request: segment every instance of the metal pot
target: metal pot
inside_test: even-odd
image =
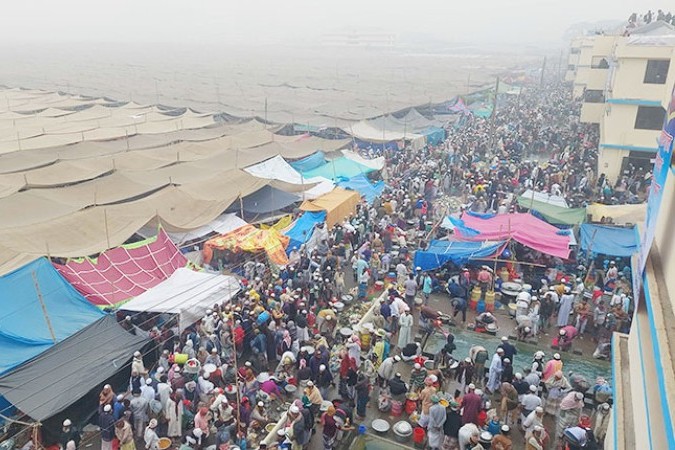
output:
[[[410,439],[412,435],[413,431],[412,425],[408,421],[403,420],[398,422],[392,427],[393,433],[397,442],[403,443],[407,443]]]

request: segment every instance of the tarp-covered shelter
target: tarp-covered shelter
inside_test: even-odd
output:
[[[420,131],[421,134],[426,137],[427,143],[429,145],[436,146],[445,140],[445,131],[443,128],[431,126]]]
[[[356,192],[343,189],[338,187],[332,191],[316,199],[303,202],[299,209],[306,211],[326,211],[326,225],[330,228],[356,212],[356,205],[359,203],[360,195]]]
[[[308,156],[298,160],[290,162],[291,167],[297,171],[301,173],[315,169],[324,164],[325,164],[325,152],[319,151]]]
[[[286,192],[268,185],[257,191],[242,198],[240,207],[244,212],[255,215],[260,214],[265,214],[285,208],[301,200],[298,195]],[[239,207],[234,205],[233,208]]]
[[[306,243],[310,238],[315,225],[326,220],[326,211],[321,211],[311,212],[309,211],[302,214],[292,225],[289,230],[283,233],[291,239],[288,246],[289,251],[295,248],[299,248],[301,245]]]
[[[552,224],[569,225],[577,225],[585,221],[586,215],[586,208],[569,208],[558,206],[554,204],[541,202],[537,200],[533,200],[519,195],[517,202],[519,206],[535,211],[543,217],[548,222]]]
[[[213,250],[215,249],[231,251],[235,253],[240,252],[255,252],[265,251],[271,262],[280,265],[284,265],[288,263],[288,259],[285,250],[288,245],[289,239],[274,228],[264,229],[257,228],[252,225],[246,225],[227,234],[215,237],[205,242],[203,249],[204,263],[209,264],[213,257]]]
[[[311,170],[303,172],[303,176],[309,178],[320,177],[335,181],[341,178],[351,178],[357,175],[370,173],[375,170],[374,168],[367,166],[345,156],[331,160],[327,160],[324,164]]]
[[[529,189],[522,193],[517,199],[519,203],[523,201],[523,205],[527,205],[527,200],[531,201],[532,200],[565,208],[568,208],[568,205],[564,197],[552,195],[548,193],[535,191]]]
[[[217,303],[222,303],[231,299],[241,289],[236,277],[204,272],[198,272],[185,268],[180,268],[164,281],[125,304],[122,308],[127,311],[149,312],[175,314],[179,316],[179,327],[182,331],[188,326],[202,318],[207,310]]]
[[[40,258],[19,269],[0,277],[0,354],[0,374],[5,372],[31,359],[89,325],[102,317],[104,313],[91,304],[60,275],[47,259]]]
[[[582,224],[580,228],[580,234],[581,240],[580,245],[581,249],[597,254],[603,254],[611,256],[622,257],[630,256],[634,253],[639,251],[639,238],[636,227],[618,227],[602,225],[588,224]]]
[[[465,213],[462,217],[461,223],[455,223],[455,231],[465,239],[475,241],[500,241],[512,239],[534,250],[564,259],[569,257],[570,236],[564,234],[557,228],[527,213],[500,214],[485,218]]]
[[[328,179],[320,177],[314,178],[306,178],[289,164],[285,159],[280,156],[276,156],[272,158],[244,169],[248,173],[259,178],[275,180],[302,186],[306,186],[307,189],[302,192],[303,199],[310,199],[315,198],[330,191],[334,188],[334,183]],[[322,157],[322,161],[319,165],[324,163]]]
[[[124,245],[105,251],[96,258],[84,258],[80,260],[69,260],[65,265],[55,264],[56,269],[88,300],[95,305],[100,306],[116,305],[140,294],[169,277],[176,269],[187,265],[188,261],[163,230],[159,230],[158,235],[136,243]]]
[[[191,230],[168,232],[165,231],[175,245],[180,246],[187,242],[199,239],[212,233],[225,234],[247,224],[248,223],[233,213],[226,213],[221,215],[206,225]],[[136,233],[146,238],[156,235],[158,232],[158,228],[157,224],[145,226]]]
[[[613,223],[622,225],[627,224],[637,224],[645,221],[647,203],[637,204],[607,205],[596,203],[586,206],[586,213],[591,216],[591,221],[600,222],[602,218],[611,218]]]
[[[364,175],[358,175],[346,180],[336,182],[340,187],[359,192],[360,195],[365,198],[368,203],[372,203],[375,199],[381,195],[385,188],[385,183],[382,181],[371,183],[369,179]]]
[[[448,262],[452,262],[458,265],[465,263],[474,258],[486,258],[491,256],[500,251],[504,245],[504,241],[493,242],[489,241],[477,242],[451,241],[443,240],[432,240],[426,250],[422,251],[420,250],[415,252],[414,267],[420,267],[423,271],[434,270],[441,267]]]
[[[129,333],[120,326],[113,315],[105,315],[66,339],[53,346],[36,358],[0,378],[0,395],[4,396],[11,404],[36,421],[43,421],[64,410],[125,367],[135,351],[140,350],[147,339]],[[79,319],[75,315],[72,320]]]

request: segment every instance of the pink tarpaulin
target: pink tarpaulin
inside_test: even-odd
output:
[[[102,306],[114,305],[134,297],[155,286],[169,277],[178,269],[187,265],[187,259],[177,248],[164,231],[160,230],[156,238],[151,238],[141,243],[110,249],[103,253],[96,259],[86,258],[82,260],[68,262],[64,265],[55,264],[56,269],[88,300],[95,305]]]
[[[499,214],[487,219],[483,219],[469,214],[463,214],[462,219],[466,227],[477,231],[481,234],[472,237],[458,229],[454,231],[460,234],[463,239],[474,241],[499,241],[511,238],[520,243],[537,251],[564,259],[568,259],[570,251],[569,247],[570,237],[558,234],[559,229],[527,213],[515,213],[511,214]]]

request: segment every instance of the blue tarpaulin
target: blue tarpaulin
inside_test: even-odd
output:
[[[482,242],[449,241],[439,240],[432,240],[427,249],[423,251],[418,250],[415,254],[414,263],[414,267],[419,267],[423,270],[433,270],[441,267],[446,263],[451,261],[456,264],[462,264],[473,258],[483,258],[491,256],[500,250],[504,243],[503,241],[493,242],[488,241]]]
[[[602,254],[619,257],[630,256],[634,253],[639,251],[639,238],[635,227],[628,228],[589,224],[581,224],[580,231],[581,242],[580,245],[582,250],[589,250],[595,254]]]
[[[311,237],[315,224],[323,222],[326,220],[326,211],[317,211],[315,212],[306,212],[296,220],[292,228],[283,234],[291,238],[286,252],[290,253],[294,247],[300,247],[300,245],[306,243]]]
[[[375,199],[377,197],[381,195],[385,187],[384,181],[379,181],[373,184],[368,179],[365,175],[358,175],[347,180],[338,181],[337,185],[341,187],[359,192],[361,196],[365,198],[368,203],[372,203]]]
[[[349,179],[358,175],[370,173],[376,169],[366,166],[346,157],[341,157],[333,160],[327,161],[322,165],[311,170],[301,171],[304,178],[323,177],[337,182],[340,178]]]
[[[324,164],[325,164],[325,153],[319,151],[302,159],[294,161],[288,163],[296,170],[301,173],[307,171],[314,169]]]
[[[89,302],[79,293],[61,276],[47,259],[41,258],[0,278],[0,361],[0,375],[48,350],[55,344],[50,327],[57,343],[78,332],[102,317],[104,313]]]
[[[445,130],[442,128],[431,126],[419,132],[426,137],[427,143],[429,145],[435,146],[444,141],[445,139]]]

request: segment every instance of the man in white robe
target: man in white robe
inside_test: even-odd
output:
[[[503,368],[502,359],[504,352],[503,348],[498,348],[496,353],[493,356],[489,370],[488,381],[486,385],[490,392],[495,392],[500,387],[501,381],[500,379]]]

